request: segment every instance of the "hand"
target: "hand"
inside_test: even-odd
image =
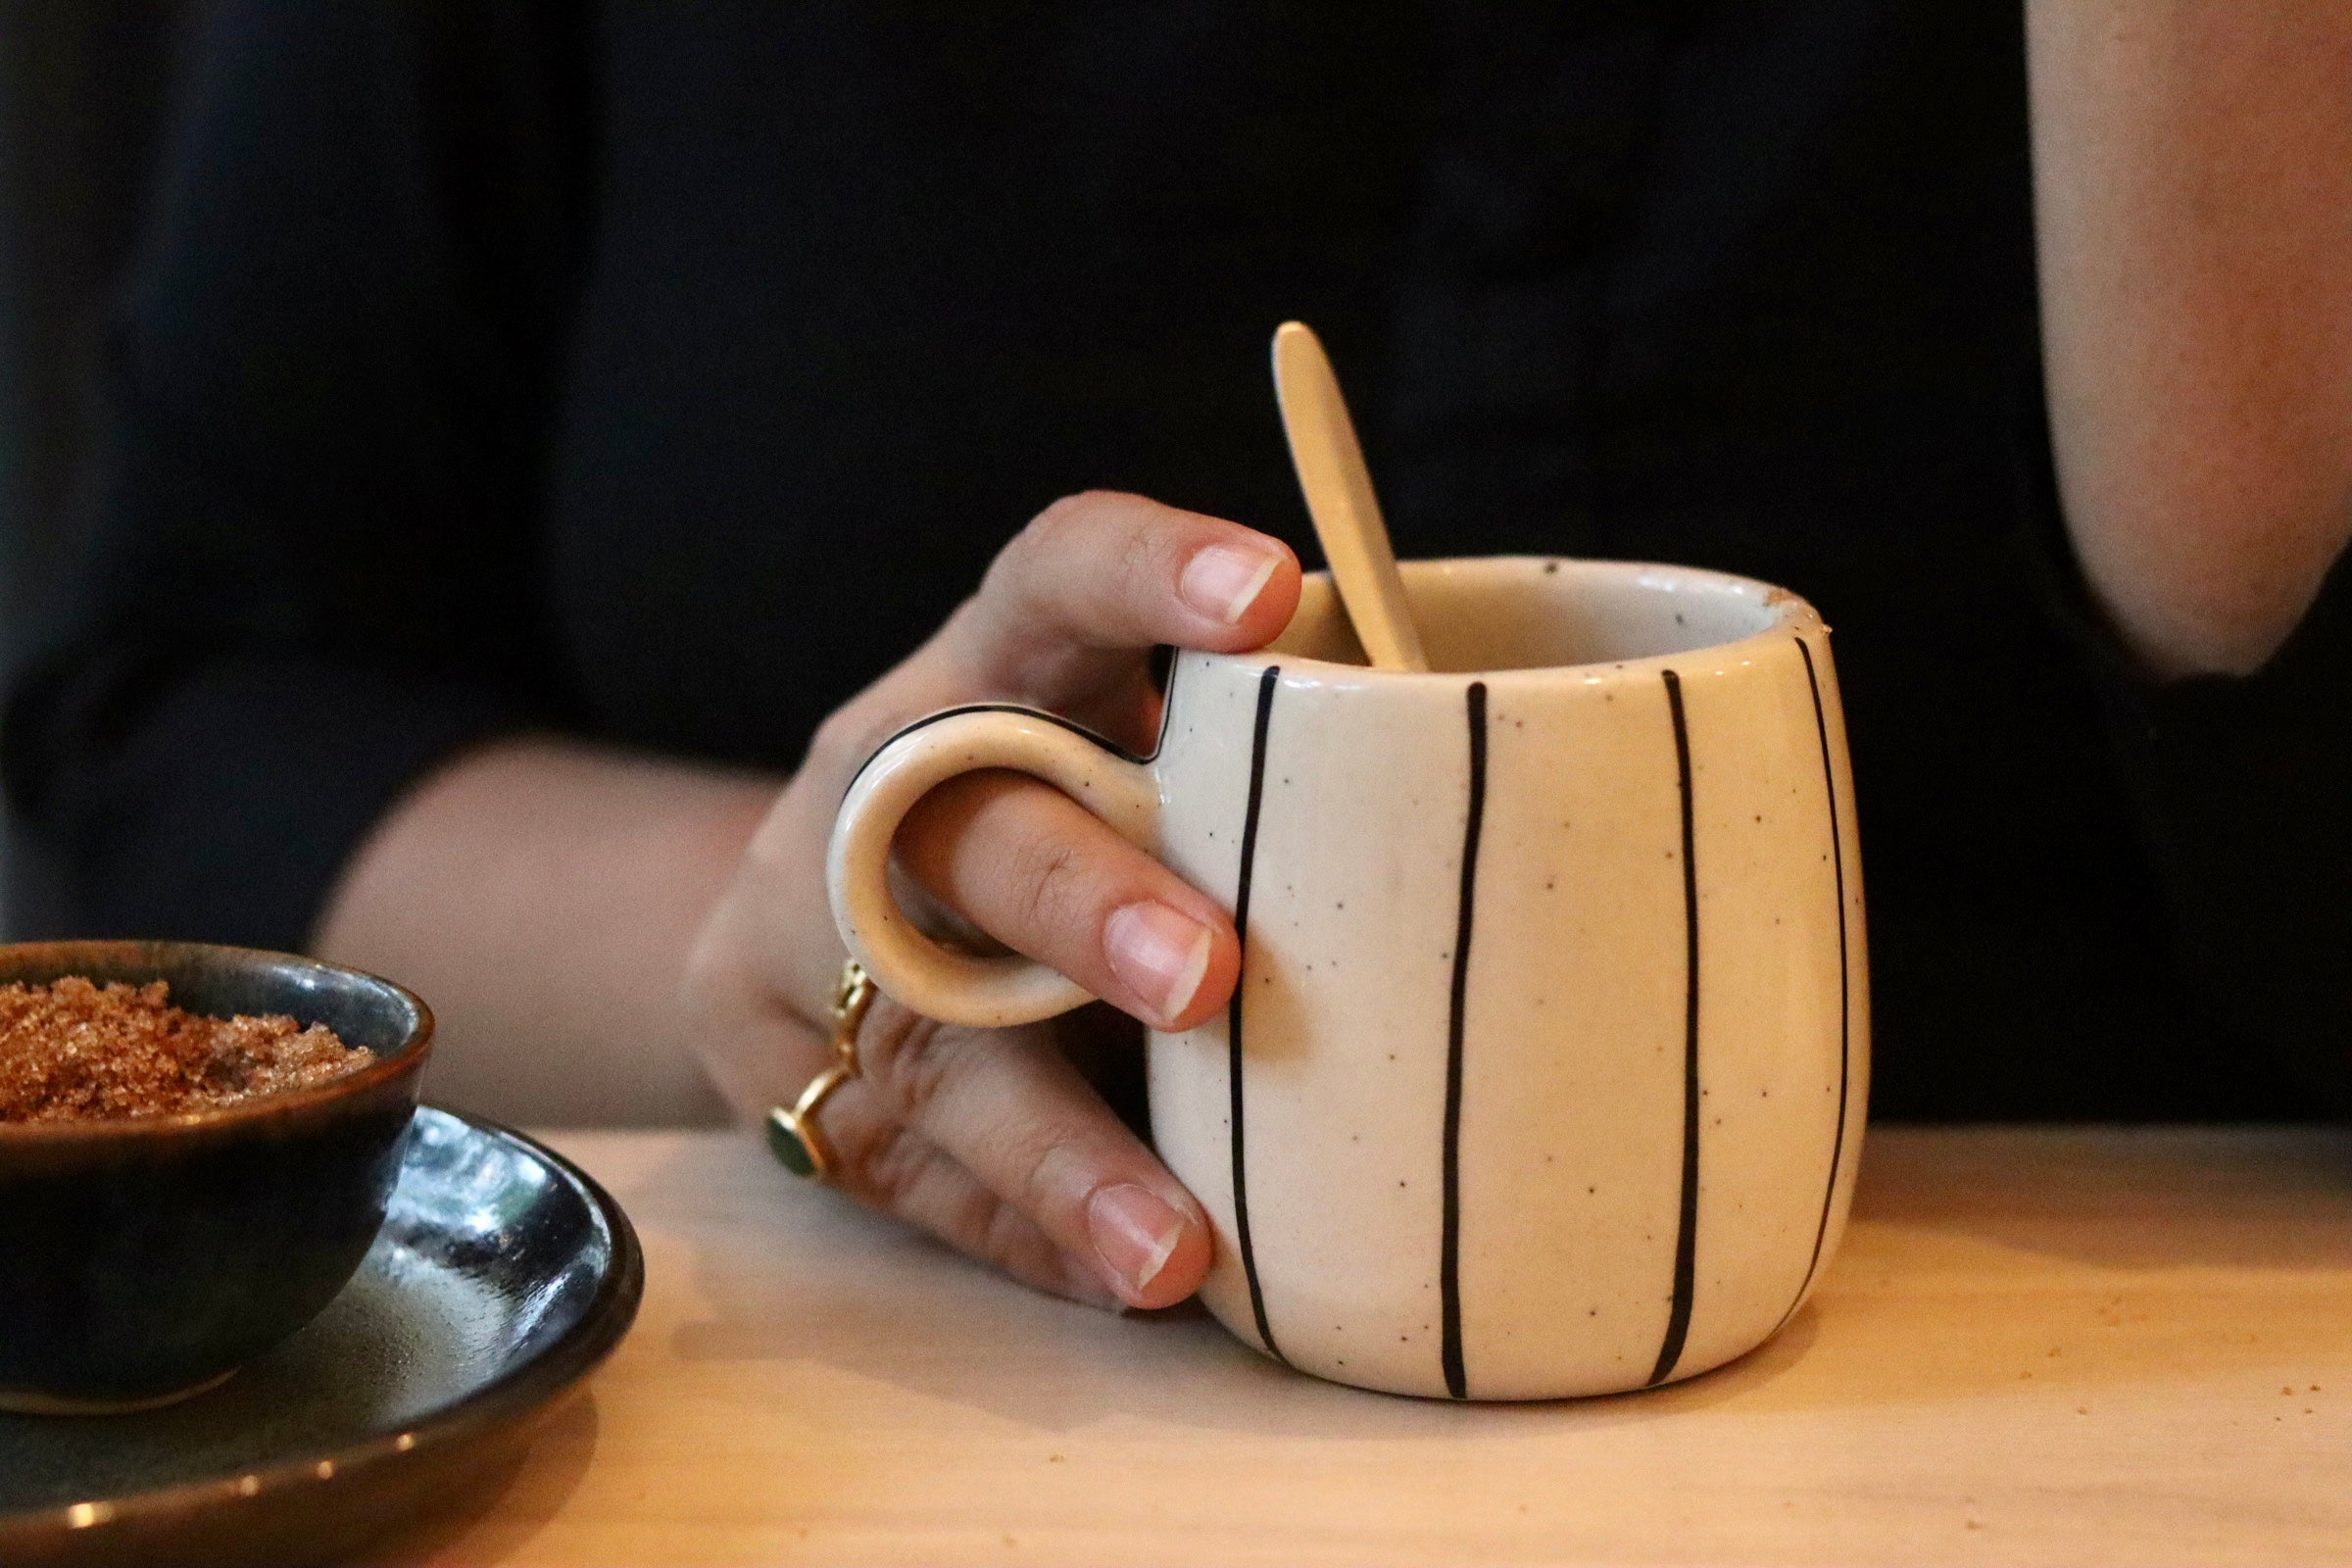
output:
[[[834,811],[857,766],[906,722],[945,706],[1004,700],[1054,710],[1138,750],[1150,748],[1159,716],[1147,660],[1154,645],[1242,653],[1272,640],[1297,608],[1300,569],[1286,545],[1245,527],[1125,495],[1093,493],[1055,503],[1004,547],[974,596],[915,654],[834,713],[760,829],[698,940],[685,983],[703,1058],[732,1102],[751,1115],[791,1101],[827,1062],[824,1020],[844,953],[826,904],[823,863]],[[1103,1101],[1064,1049],[1085,1018],[992,1031],[945,1025],[879,998],[860,1034],[861,1076],[828,1098],[818,1115],[844,1190],[1039,1288],[1102,1304],[1165,1306],[1193,1295],[1210,1262],[1210,1230],[1197,1202]],[[1054,790],[1015,772],[967,773],[931,793],[904,822],[897,859],[913,884],[903,904],[1048,963],[1131,1017],[1170,1031],[1195,1027],[1224,1006],[1241,969],[1240,947],[1226,912]]]

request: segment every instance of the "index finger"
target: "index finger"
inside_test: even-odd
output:
[[[986,679],[1047,706],[1082,698],[1133,670],[1135,653],[1161,644],[1216,652],[1246,652],[1274,639],[1289,622],[1299,595],[1299,564],[1286,543],[1243,525],[1118,492],[1090,492],[1059,501],[1041,514],[998,555],[979,592],[957,617],[958,650]]]

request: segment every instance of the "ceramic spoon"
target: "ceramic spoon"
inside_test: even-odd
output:
[[[1302,323],[1291,320],[1277,328],[1272,353],[1277,396],[1291,453],[1312,520],[1348,618],[1374,668],[1427,672],[1429,663],[1404,592],[1390,539],[1348,410],[1330,363],[1316,335]]]

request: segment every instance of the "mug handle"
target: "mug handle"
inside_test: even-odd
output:
[[[837,813],[827,859],[828,897],[843,941],[880,988],[919,1013],[950,1023],[998,1028],[1051,1018],[1095,999],[1057,971],[1024,956],[978,956],[953,952],[921,933],[900,909],[889,886],[894,838],[906,814],[923,795],[954,776],[981,768],[1009,768],[1030,774],[1063,791],[1126,839],[1150,851],[1159,809],[1157,786],[1148,766],[1102,738],[1044,711],[1005,705],[945,710],[915,722],[883,745],[857,773]]]

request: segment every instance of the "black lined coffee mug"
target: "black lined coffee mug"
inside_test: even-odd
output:
[[[1211,1215],[1219,1246],[1202,1297],[1237,1337],[1304,1371],[1368,1388],[1450,1397],[1528,1398],[1627,1391],[1705,1371],[1761,1344],[1794,1313],[1835,1249],[1848,1204],[1867,1084],[1867,980],[1850,774],[1826,625],[1794,595],[1744,579],[1681,567],[1514,558],[1405,564],[1405,578],[1435,672],[1366,669],[1325,577],[1310,577],[1293,625],[1259,654],[1179,656],[1155,753],[1136,759],[1054,716],[1001,707],[932,715],[881,747],[845,797],[832,846],[829,886],[845,940],[885,991],[951,1021],[1004,1025],[1065,1011],[1088,994],[1030,959],[955,955],[927,940],[892,904],[886,873],[895,828],[922,793],[972,767],[1017,767],[1057,785],[1231,909],[1244,938],[1244,972],[1224,1018],[1149,1043],[1152,1125],[1159,1151]]]

